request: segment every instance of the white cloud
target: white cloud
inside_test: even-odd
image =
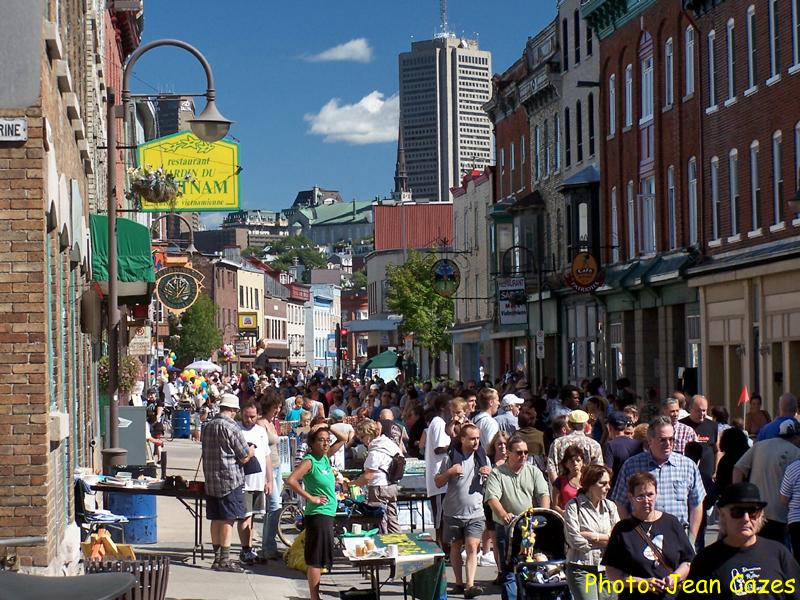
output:
[[[205,230],[219,229],[227,213],[221,212],[205,212],[200,215],[201,224]]]
[[[339,98],[333,98],[324,105],[317,114],[305,114],[304,119],[311,124],[309,134],[324,136],[324,141],[330,143],[345,142],[357,145],[390,142],[397,139],[399,112],[399,96],[395,94],[384,100],[384,94],[375,90],[354,104],[341,104]]]
[[[344,61],[351,61],[365,63],[371,62],[373,57],[373,52],[366,38],[357,38],[328,49],[318,54],[306,58],[306,60],[313,62]]]

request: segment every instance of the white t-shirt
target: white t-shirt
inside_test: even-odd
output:
[[[269,441],[266,429],[260,425],[255,425],[249,429],[244,428],[242,424],[238,423],[247,443],[255,443],[254,458],[258,460],[261,467],[261,472],[244,476],[244,491],[264,491],[266,480],[266,461],[269,450]]]
[[[164,407],[174,407],[177,401],[178,392],[174,382],[168,381],[163,384],[164,402]]]
[[[480,433],[480,444],[485,449],[489,449],[491,442],[499,431],[499,425],[495,419],[487,412],[481,412],[473,419],[473,423],[478,426]]]
[[[434,449],[441,447],[448,447],[451,440],[445,429],[446,423],[442,417],[436,415],[427,428],[425,450],[424,454],[425,460],[426,473],[425,477],[426,483],[426,489],[428,496],[446,493],[447,489],[446,483],[443,487],[437,487],[435,483],[434,479],[440,468],[441,464],[446,457],[446,453],[440,454],[435,454]]]
[[[345,448],[346,444],[343,444],[332,457],[329,458],[332,466],[340,471],[345,469]],[[343,423],[337,424],[337,428],[340,427],[354,433],[354,429],[351,424]],[[331,431],[332,444],[339,441],[337,436]]]
[[[364,470],[377,470],[378,472],[369,483],[370,487],[376,486],[383,487],[388,485],[387,472],[394,456],[401,452],[400,448],[389,438],[384,435],[380,435],[370,443],[367,456],[364,465]]]

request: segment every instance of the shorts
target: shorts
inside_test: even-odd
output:
[[[243,495],[243,486],[239,486],[223,497],[206,496],[206,516],[208,520],[217,521],[233,521],[245,519],[245,508]]]
[[[318,515],[305,515],[304,520],[305,539],[304,558],[307,565],[312,567],[332,569],[333,563],[334,541],[334,516],[316,514]]]
[[[495,531],[495,523],[493,517],[493,510],[489,507],[488,503],[483,504],[484,510],[484,514],[485,520],[486,530],[491,531]]]
[[[254,490],[255,491],[244,491],[244,498],[245,517],[249,517],[255,514],[265,514],[266,510],[265,493],[263,490],[258,491]]]
[[[445,543],[452,543],[466,539],[464,538],[481,539],[485,527],[485,522],[483,518],[466,519],[455,517],[451,517],[443,515],[444,529],[443,536]]]

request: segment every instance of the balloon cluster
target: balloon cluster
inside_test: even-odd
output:
[[[219,352],[222,356],[224,362],[231,362],[236,360],[237,356],[233,345],[229,344],[224,344],[221,348]]]
[[[168,368],[170,367],[174,367],[177,356],[174,352],[168,352],[164,359],[164,363]]]
[[[189,401],[196,400],[200,404],[209,398],[208,389],[210,384],[203,375],[198,373],[195,369],[184,370],[178,378],[184,383],[183,390],[184,398]]]

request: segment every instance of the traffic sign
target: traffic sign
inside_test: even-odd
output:
[[[545,334],[543,330],[539,329],[536,333],[536,339],[537,343],[543,343],[544,341]]]
[[[545,357],[545,346],[543,342],[537,342],[536,345],[536,358],[539,359],[544,359]]]

